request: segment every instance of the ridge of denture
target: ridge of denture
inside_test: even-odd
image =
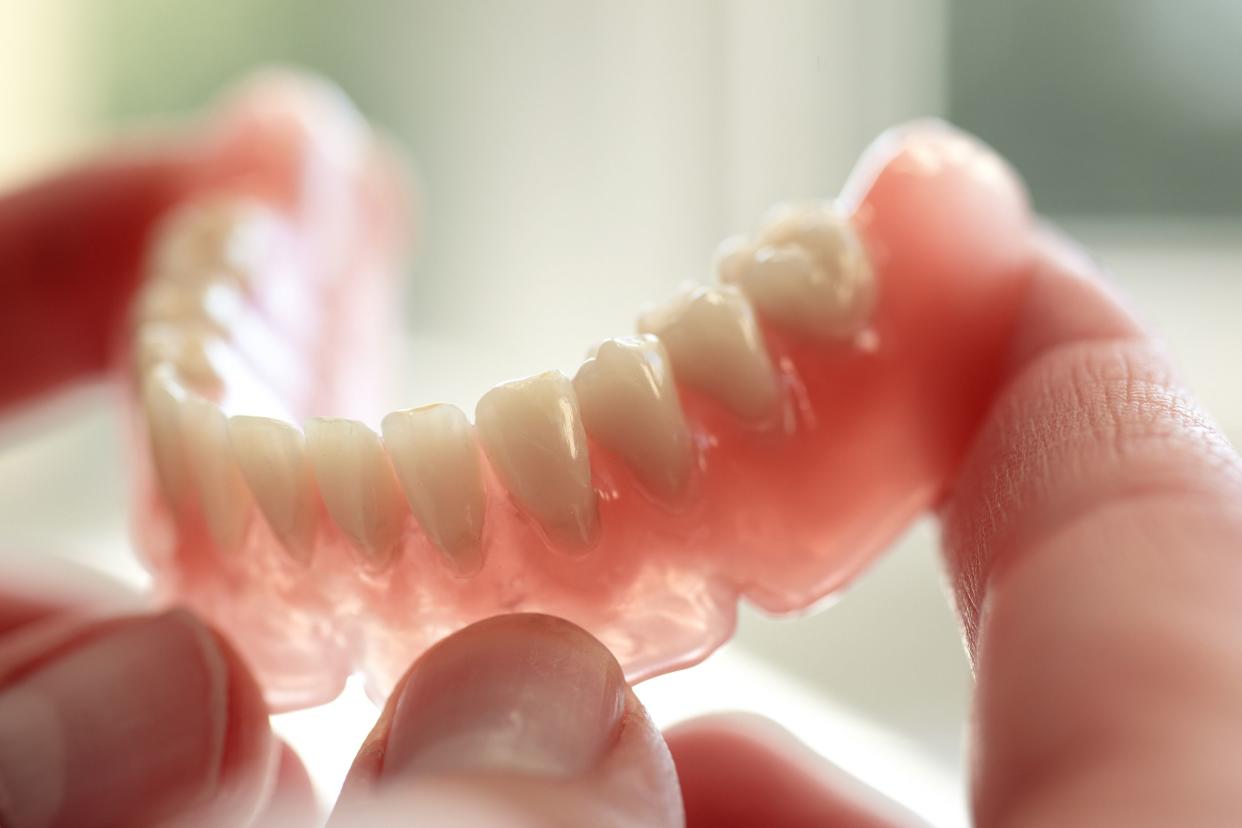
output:
[[[1013,173],[983,145],[940,124],[919,124],[885,134],[868,151],[839,199],[774,207],[753,235],[728,239],[717,252],[714,284],[687,284],[672,300],[641,312],[635,332],[602,342],[571,377],[553,371],[498,385],[482,396],[471,418],[453,405],[434,404],[389,413],[372,426],[332,406],[364,398],[374,378],[354,376],[349,366],[368,361],[376,309],[385,305],[395,254],[360,221],[340,233],[330,257],[296,217],[260,198],[229,190],[182,204],[154,235],[124,367],[138,392],[135,422],[152,462],[139,469],[140,541],[163,592],[192,605],[237,639],[277,708],[301,707],[331,699],[352,672],[363,672],[373,695],[381,699],[415,656],[456,628],[501,611],[545,611],[574,620],[605,641],[633,680],[689,665],[729,638],[741,598],[777,614],[802,610],[844,585],[939,495],[997,383],[1005,338],[1024,282],[1031,222],[1023,189]]]

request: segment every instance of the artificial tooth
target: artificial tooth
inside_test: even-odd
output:
[[[316,513],[312,475],[307,456],[305,440],[301,432],[286,422],[265,417],[247,416],[233,416],[228,419],[228,432],[235,459],[256,503],[276,536],[296,561],[308,563],[314,548]]]
[[[777,382],[751,308],[741,294],[731,287],[688,286],[667,305],[641,314],[639,321],[639,331],[656,335],[665,347],[678,379],[721,402],[742,418],[753,421],[764,420],[772,414],[778,399]]]
[[[362,552],[371,568],[381,570],[395,559],[403,527],[405,509],[401,493],[386,454],[377,434],[359,421],[339,418],[312,418],[305,423],[307,450],[322,497],[330,515],[344,533],[352,539]]]
[[[188,283],[224,276],[242,285],[249,284],[269,257],[278,222],[271,210],[252,200],[237,197],[219,196],[214,198],[200,199],[179,208],[167,218],[157,231],[148,266],[151,277]]]
[[[494,387],[481,398],[476,409],[476,424],[485,450],[495,470],[510,492],[554,537],[567,539],[578,546],[594,540],[597,523],[597,505],[591,478],[587,444],[574,388],[566,377],[555,370]]]
[[[181,323],[187,321],[207,326],[222,334],[226,333],[232,322],[243,309],[245,300],[240,291],[234,285],[215,279],[190,284],[159,279],[147,283],[137,298],[135,317],[137,323]]]
[[[167,364],[174,366],[180,378],[189,385],[207,391],[217,391],[222,381],[209,354],[215,338],[189,324],[177,325],[158,323],[142,326],[135,335],[138,369],[141,373],[149,371],[156,365]]]
[[[226,418],[219,406],[191,393],[183,406],[181,422],[189,461],[198,490],[199,503],[210,534],[220,549],[229,552],[240,549],[249,520],[252,500],[234,456]]]
[[[188,503],[190,478],[182,435],[181,412],[187,393],[179,382],[174,368],[166,363],[155,366],[143,375],[142,390],[143,404],[155,470],[166,499],[175,512],[182,513]]]
[[[718,246],[715,256],[713,269],[722,283],[729,284],[736,284],[741,281],[742,275],[753,260],[755,245],[746,236],[736,235],[726,239]]]
[[[863,328],[874,305],[875,295],[874,273],[861,240],[849,220],[826,203],[802,207],[782,207],[764,225],[758,236],[759,245],[744,262],[720,270],[722,280],[737,284],[761,312],[776,322],[809,336],[827,339],[850,337]]]
[[[592,357],[581,366],[573,382],[585,427],[592,437],[627,461],[645,486],[656,495],[672,497],[681,492],[687,480],[691,456],[690,436],[678,398],[665,348],[655,336],[643,335],[609,340],[599,346]]]
[[[463,412],[454,405],[438,404],[390,413],[382,421],[382,434],[393,465],[409,506],[425,532],[442,551],[459,574],[472,574],[482,566],[481,536],[484,516],[485,494],[480,465],[472,427]]]

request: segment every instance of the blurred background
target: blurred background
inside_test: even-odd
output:
[[[994,145],[1024,174],[1039,209],[1082,238],[1177,354],[1191,384],[1230,434],[1242,437],[1242,387],[1235,368],[1242,352],[1242,128],[1242,5],[1234,0],[664,0],[460,0],[456,2],[233,0],[191,4],[138,0],[0,0],[0,186],[16,186],[153,115],[190,112],[256,64],[293,61],[336,79],[368,116],[408,147],[417,163],[426,212],[407,296],[409,366],[393,389],[401,404],[447,398],[470,410],[484,388],[512,376],[576,364],[589,342],[631,330],[634,311],[684,279],[705,277],[716,241],[751,224],[775,200],[835,193],[860,150],[883,128],[919,115],[946,116]],[[744,612],[737,641],[701,668],[644,685],[642,692],[660,721],[722,706],[778,711],[782,721],[822,751],[944,825],[963,824],[963,731],[971,679],[954,620],[944,599],[932,525],[922,525],[831,608],[791,622]],[[88,391],[61,417],[0,430],[0,542],[10,550],[54,550],[140,583],[144,575],[127,553],[123,453],[111,398]],[[316,735],[308,759],[329,791],[372,715],[357,699],[353,708],[293,715],[289,729]]]

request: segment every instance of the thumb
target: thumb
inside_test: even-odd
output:
[[[616,660],[597,640],[569,622],[548,616],[525,614],[497,617],[479,622],[445,639],[418,660],[397,687],[355,761],[330,825],[334,828],[385,825],[449,826],[468,825],[525,828],[532,826],[682,826],[682,806],[675,773],[666,744],[627,684]]]

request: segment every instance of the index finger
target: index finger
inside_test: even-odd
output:
[[[1242,554],[1242,475],[1237,455],[1179,384],[1167,360],[1126,311],[1092,279],[1086,259],[1045,238],[1026,311],[1013,344],[1012,377],[981,430],[945,507],[945,551],[977,678],[974,744],[974,803],[978,824],[1218,824],[1242,814],[1242,786],[1237,785],[1236,758],[1242,739]]]

